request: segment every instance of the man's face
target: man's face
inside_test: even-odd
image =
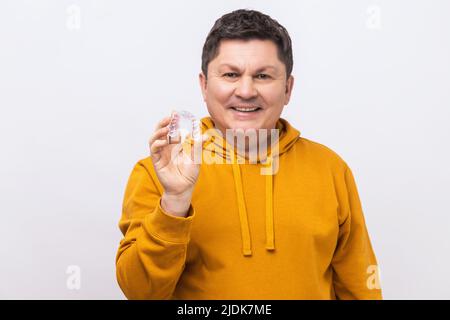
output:
[[[284,106],[288,104],[293,84],[293,77],[286,78],[286,69],[284,63],[279,60],[276,44],[270,40],[227,40],[220,41],[219,53],[208,65],[207,79],[204,74],[200,73],[199,78],[203,97],[208,109],[209,113],[217,128],[224,136],[227,128],[256,129],[264,128],[269,129],[275,128],[276,123],[279,118]],[[238,111],[237,108],[244,108],[248,110],[257,107],[257,111]]]

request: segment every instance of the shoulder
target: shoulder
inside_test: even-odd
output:
[[[296,143],[297,152],[301,152],[302,156],[319,165],[326,165],[335,170],[345,172],[348,167],[347,162],[336,151],[325,145],[316,141],[303,137],[299,137]]]
[[[157,190],[161,193],[163,189],[158,179],[155,171],[153,165],[152,161],[151,156],[146,156],[148,157],[142,158],[135,163],[131,172],[128,184],[131,185],[145,185],[146,189],[147,187],[152,189]]]
[[[152,176],[153,166],[152,161],[150,156],[147,157],[138,159],[134,164],[132,164],[131,174],[133,177],[140,176],[147,176],[151,177]]]
[[[153,169],[153,165],[152,161],[151,156],[147,156],[147,157],[139,159],[135,165],[135,168],[147,171],[149,174]]]

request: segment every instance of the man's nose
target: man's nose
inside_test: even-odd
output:
[[[243,77],[237,82],[237,86],[235,90],[235,95],[245,100],[253,98],[258,94],[257,90],[256,90],[254,82],[252,77],[250,76]]]

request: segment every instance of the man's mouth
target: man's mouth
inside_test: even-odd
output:
[[[263,109],[257,106],[232,106],[231,109],[232,109],[239,112],[247,113],[256,112]]]

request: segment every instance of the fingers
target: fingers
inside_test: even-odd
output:
[[[171,117],[169,116],[168,116],[159,121],[155,128],[155,130],[153,134],[149,140],[150,153],[153,155],[153,154],[157,154],[162,148],[168,144],[167,141],[167,137],[166,137],[169,131],[168,125],[170,122]]]
[[[155,154],[159,152],[164,146],[168,145],[168,143],[167,139],[162,139],[164,140],[157,140],[153,142],[150,146],[150,152],[151,154]]]
[[[157,155],[165,146],[169,145],[169,142],[167,138],[167,134],[169,133],[169,128],[168,126],[172,116],[168,116],[159,121],[155,128],[155,130],[149,141],[150,151],[151,154]],[[192,137],[187,139],[188,143],[190,146],[190,152],[186,152],[192,156],[191,157],[195,154],[201,154],[203,148],[208,141],[211,136],[204,132],[196,142]]]
[[[169,128],[167,127],[163,127],[161,128],[160,128],[155,131],[150,139],[151,142],[162,139],[166,139],[166,137],[169,131]]]
[[[154,141],[162,139],[162,136],[167,134],[169,131],[168,125],[170,122],[171,117],[169,116],[168,116],[159,121],[155,128],[154,132],[149,141],[149,145],[151,145]]]
[[[161,128],[167,126],[170,122],[171,116],[168,116],[159,121],[155,128],[155,132],[156,131]]]

